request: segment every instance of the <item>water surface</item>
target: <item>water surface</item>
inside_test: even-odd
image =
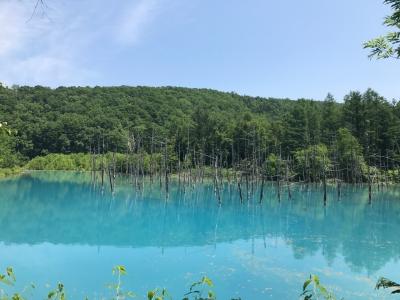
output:
[[[113,281],[110,268],[119,263],[127,267],[128,275],[123,279],[124,286],[140,295],[156,287],[165,287],[179,300],[191,283],[206,275],[213,279],[219,300],[240,296],[244,299],[298,299],[304,281],[310,273],[318,274],[323,282],[340,296],[349,299],[383,299],[386,293],[374,291],[375,280],[381,275],[400,281],[400,240],[398,236],[400,228],[400,190],[395,187],[374,190],[372,206],[368,204],[368,190],[362,187],[344,186],[340,202],[333,188],[329,190],[327,207],[323,206],[320,187],[293,186],[293,199],[289,200],[284,188],[279,203],[274,185],[266,185],[262,206],[259,202],[259,189],[244,191],[245,202],[241,205],[236,187],[226,185],[222,192],[222,206],[218,206],[211,182],[183,188],[172,180],[168,199],[157,181],[152,184],[147,180],[140,190],[134,188],[128,179],[118,179],[115,194],[110,193],[108,185],[103,189],[92,185],[90,174],[63,172],[34,172],[18,177],[0,181],[0,267],[13,266],[17,275],[19,288],[33,281],[36,286],[32,299],[42,299],[46,291],[60,281],[65,284],[70,299],[83,299],[86,295],[93,300],[110,294],[105,285]]]

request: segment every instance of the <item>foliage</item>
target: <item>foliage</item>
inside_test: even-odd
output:
[[[315,181],[323,176],[327,172],[331,169],[331,162],[329,158],[329,155],[327,146],[323,144],[316,145],[310,146],[305,149],[299,150],[295,152],[296,167],[299,173],[303,171],[305,172],[305,177],[309,176],[312,181]]]
[[[333,300],[337,299],[333,293],[329,291],[325,286],[321,284],[319,277],[315,275],[310,275],[310,277],[304,282],[300,298],[306,300],[318,299]],[[211,279],[204,275],[200,280],[195,282],[190,286],[189,290],[184,296],[182,300],[216,300],[217,298],[214,292],[210,290],[214,285]],[[29,299],[25,295],[29,289],[34,289],[35,285],[31,284],[20,293],[14,293],[10,295],[3,289],[1,288],[1,284],[9,287],[15,285],[16,279],[13,269],[7,266],[5,274],[0,274],[0,300],[22,300]],[[123,265],[117,265],[112,269],[112,273],[116,278],[116,282],[108,285],[108,287],[112,292],[112,300],[122,300],[132,298],[136,296],[132,291],[124,291],[123,288],[122,276],[128,275],[126,269]],[[375,289],[392,289],[391,293],[396,294],[400,293],[400,284],[392,281],[386,278],[380,277],[376,285]],[[47,300],[66,300],[67,297],[64,285],[62,283],[58,283],[55,289],[48,291]],[[161,289],[157,288],[147,292],[147,300],[162,300],[173,299],[165,288]],[[240,298],[233,298],[230,300],[240,300]],[[88,296],[84,299],[88,300]]]
[[[303,285],[303,291],[301,295],[301,298],[305,300],[319,299],[321,298],[327,300],[335,300],[336,298],[333,294],[326,289],[320,282],[318,276],[314,275],[310,275],[309,279],[306,280]]]
[[[128,275],[125,267],[121,265],[117,265],[112,269],[112,273],[116,278],[116,282],[108,285],[108,287],[112,292],[112,300],[122,300],[136,297],[132,291],[124,291],[123,288],[122,276]],[[209,289],[204,297],[205,289],[213,286],[212,280],[205,276],[200,281],[193,283],[190,287],[189,292],[185,294],[183,300],[216,300],[214,293]],[[55,289],[49,291],[46,299],[51,300],[66,300],[67,298],[65,288],[62,283],[58,283]],[[163,300],[172,299],[167,290],[165,289],[160,289],[156,288],[147,292],[147,300]],[[16,281],[16,278],[12,268],[8,267],[5,274],[0,274],[0,283],[9,286],[13,286]],[[22,300],[27,299],[22,295],[27,291],[26,287],[22,293],[15,293],[10,296],[0,287],[0,300]],[[32,283],[30,288],[36,288]],[[87,296],[85,300],[89,300]]]
[[[147,299],[150,300],[159,300],[172,299],[169,295],[166,289],[153,289],[155,290],[148,291],[147,295]]]
[[[108,286],[114,293],[112,300],[121,300],[129,298],[132,298],[136,295],[131,291],[123,291],[121,277],[126,275],[127,273],[126,269],[125,267],[121,265],[116,265],[112,270],[112,274],[117,277],[117,282],[109,285]]]
[[[74,170],[89,171],[91,168],[90,154],[77,153],[79,154],[72,154],[68,155],[64,154],[51,154],[44,156],[39,156],[33,159],[27,163],[26,168],[32,170]]]
[[[303,292],[301,295],[301,299],[307,300],[318,299],[322,298],[328,300],[334,300],[336,299],[335,295],[327,290],[320,282],[318,276],[314,275],[310,275],[309,279],[306,280],[303,285]],[[391,294],[400,294],[400,284],[383,277],[380,277],[377,282],[375,289],[391,289]]]
[[[10,168],[0,168],[0,178],[8,177],[13,175],[17,175],[21,173],[23,170],[22,168],[18,167],[14,167]]]
[[[400,294],[400,284],[383,277],[380,277],[378,281],[375,288],[378,289],[382,289],[380,288],[387,289],[392,289],[391,294]]]
[[[336,146],[338,161],[340,170],[343,170],[345,173],[346,180],[350,182],[354,182],[356,177],[361,177],[365,168],[365,162],[362,154],[362,150],[360,145],[355,137],[351,133],[347,128],[342,128],[338,130]]]
[[[272,177],[280,176],[285,173],[284,172],[286,164],[284,160],[276,155],[272,153],[267,158],[265,162],[264,167],[266,175]]]
[[[3,284],[7,286],[14,286],[16,279],[13,269],[11,267],[7,267],[6,270],[5,274],[0,274],[0,284]],[[10,295],[3,290],[0,285],[0,300],[22,300],[26,299],[25,296],[26,292],[28,291],[28,287],[27,286],[21,293],[17,293],[17,292]],[[35,287],[32,283],[29,287],[30,288],[34,289]]]
[[[5,274],[0,274],[0,282],[7,285],[13,285],[16,280],[13,270],[11,267],[7,267],[6,272]]]
[[[391,28],[394,28],[394,31],[390,32],[385,35],[371,40],[364,43],[364,48],[367,48],[371,50],[369,57],[375,57],[379,59],[394,58],[400,59],[400,0],[385,0],[384,4],[390,5],[391,9],[393,10],[391,14],[386,17],[383,24]]]
[[[22,159],[21,155],[15,151],[16,142],[15,137],[16,132],[9,127],[7,122],[0,122],[0,168],[10,168],[19,165]]]
[[[343,119],[343,111],[342,106],[339,106],[336,101],[332,94],[328,93],[322,105],[321,136],[321,142],[326,145],[330,145],[333,137],[334,137],[338,128],[342,127]]]
[[[148,172],[150,168],[150,161],[151,157],[155,166],[160,165],[161,159],[161,154],[150,155],[146,153],[142,155],[138,154],[131,155],[127,158],[126,154],[118,153],[110,153],[112,152],[101,155],[95,156],[95,161],[93,166],[93,158],[90,154],[84,153],[60,154],[51,154],[36,157],[28,162],[25,166],[26,169],[31,170],[57,170],[80,171],[90,171],[94,169],[97,170],[101,170],[101,168],[114,167],[110,165],[114,159],[116,168],[120,171],[127,172],[127,164],[136,164],[142,157],[144,164],[144,171]]]
[[[356,174],[360,174],[366,163],[373,167],[381,168],[381,161],[370,157],[387,156],[393,158],[387,168],[394,171],[400,159],[400,103],[389,102],[371,89],[363,93],[351,92],[344,99],[344,104],[339,104],[329,93],[324,102],[302,99],[291,101],[287,99],[257,98],[202,89],[133,87],[75,87],[51,89],[39,86],[33,87],[16,87],[10,88],[0,87],[0,119],[9,122],[15,130],[12,135],[1,134],[0,145],[0,167],[22,166],[28,159],[34,159],[26,166],[30,169],[47,169],[86,170],[92,167],[91,159],[82,153],[119,153],[116,158],[119,166],[127,165],[125,156],[129,154],[131,164],[143,159],[146,172],[152,167],[161,168],[163,161],[163,155],[167,154],[170,171],[175,171],[179,168],[188,169],[200,163],[204,166],[212,166],[217,153],[221,167],[237,169],[238,165],[244,170],[253,170],[255,158],[269,176],[276,176],[277,171],[284,172],[286,161],[293,158],[298,151],[306,150],[314,145],[326,145],[332,164],[351,169],[348,178],[354,178]],[[341,149],[354,149],[356,156],[339,157],[342,153],[349,154],[348,150],[341,152],[336,149],[341,142]],[[347,129],[354,139],[339,137],[340,128]],[[283,165],[274,165],[277,156],[283,161]],[[295,167],[298,175],[302,175],[301,165]]]
[[[216,296],[212,290],[205,291],[206,288],[213,287],[213,283],[212,280],[205,276],[199,281],[194,283],[190,286],[189,292],[184,295],[186,296],[182,299],[185,300],[216,300]]]
[[[66,299],[66,295],[64,290],[64,286],[62,283],[58,283],[56,288],[48,293],[47,299],[50,300],[64,300]]]

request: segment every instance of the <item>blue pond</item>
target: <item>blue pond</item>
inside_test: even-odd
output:
[[[151,183],[147,179],[140,190],[134,188],[127,178],[118,178],[115,193],[111,194],[107,185],[104,190],[92,184],[90,174],[65,172],[34,172],[0,182],[0,268],[13,267],[17,276],[17,288],[21,288],[34,281],[36,287],[30,299],[43,299],[47,291],[59,281],[64,283],[69,299],[100,299],[111,294],[106,285],[114,281],[111,270],[114,265],[122,264],[129,272],[123,279],[124,288],[136,292],[138,299],[145,299],[146,291],[158,287],[167,287],[174,299],[181,299],[191,283],[206,275],[213,280],[218,299],[229,299],[239,296],[243,299],[298,299],[304,281],[311,273],[319,275],[324,284],[344,299],[385,299],[387,293],[373,290],[379,276],[400,280],[400,189],[393,187],[374,190],[372,205],[368,205],[368,190],[364,187],[344,186],[339,202],[335,188],[329,190],[327,207],[323,206],[321,188],[316,186],[294,186],[290,201],[284,188],[279,203],[274,185],[266,184],[262,206],[258,203],[259,190],[255,187],[247,193],[244,187],[244,204],[240,204],[239,196],[236,186],[226,184],[221,193],[222,205],[218,207],[212,184],[206,182],[185,188],[172,180],[168,199],[157,181]]]

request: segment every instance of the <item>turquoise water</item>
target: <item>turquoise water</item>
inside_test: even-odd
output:
[[[400,189],[393,187],[374,193],[372,205],[368,205],[368,192],[366,188],[345,186],[339,202],[335,190],[329,191],[327,208],[323,206],[321,190],[317,187],[294,187],[292,200],[287,199],[287,193],[283,189],[281,203],[277,198],[274,186],[267,185],[262,206],[258,204],[258,191],[241,205],[236,187],[227,186],[222,192],[222,207],[218,206],[212,185],[207,183],[184,189],[172,180],[168,200],[158,183],[146,182],[141,190],[137,190],[125,179],[119,179],[113,196],[106,187],[104,193],[92,185],[88,174],[60,172],[36,172],[19,177],[0,181],[0,267],[13,266],[17,276],[18,288],[33,282],[37,285],[31,299],[43,299],[44,292],[59,281],[64,282],[70,299],[82,299],[86,296],[95,299],[109,295],[106,285],[114,280],[110,271],[114,265],[121,264],[127,267],[128,274],[123,280],[124,286],[139,295],[136,299],[144,299],[145,292],[156,287],[167,287],[175,299],[180,299],[191,283],[206,275],[213,279],[218,300],[240,296],[244,299],[298,299],[304,281],[310,273],[317,274],[327,286],[346,299],[382,299],[387,294],[373,290],[376,280],[381,275],[400,281],[400,215]]]

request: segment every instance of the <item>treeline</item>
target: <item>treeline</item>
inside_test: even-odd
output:
[[[339,178],[345,181],[358,182],[380,178],[387,180],[397,180],[400,157],[400,103],[394,101],[390,102],[369,88],[365,93],[351,92],[339,103],[329,94],[324,101],[257,98],[203,89],[193,89],[170,87],[157,88],[143,87],[62,87],[54,89],[38,87],[0,87],[0,120],[8,122],[17,133],[11,136],[2,135],[0,146],[1,152],[0,167],[7,167],[24,163],[30,159],[52,153],[87,153],[98,154],[112,152],[148,157],[147,170],[164,168],[170,171],[183,170],[204,166],[232,168],[248,173],[265,175],[275,180],[284,177],[291,180],[320,181],[329,178]],[[158,167],[152,165],[151,160],[157,156]]]

